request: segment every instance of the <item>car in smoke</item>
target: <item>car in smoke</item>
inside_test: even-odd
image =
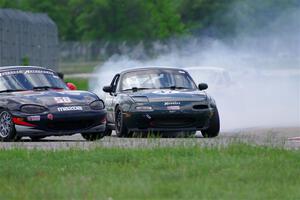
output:
[[[189,67],[183,68],[187,71],[188,71],[195,81],[199,82],[203,82],[207,83],[210,87],[210,91],[214,92],[219,90],[227,90],[234,85],[236,85],[233,80],[231,75],[228,70],[225,69],[220,67],[199,66],[195,67]]]
[[[38,140],[47,136],[55,136],[70,135],[80,133],[87,140],[94,140],[102,138],[104,135],[106,124],[106,111],[104,107],[104,102],[96,95],[87,91],[69,90],[65,83],[59,77],[57,73],[49,69],[40,67],[26,66],[11,66],[0,68],[0,141],[13,141],[18,140],[24,136],[28,136],[33,140]]]
[[[105,102],[107,110],[107,128],[111,130],[115,129],[117,137],[129,137],[136,133],[157,133],[163,136],[176,136],[183,135],[183,136],[194,135],[199,129],[204,137],[214,137],[219,134],[220,124],[218,110],[214,99],[207,94],[204,90],[208,87],[206,83],[202,83],[197,86],[187,71],[175,68],[137,68],[124,71],[115,75],[109,86],[102,87],[106,95]]]

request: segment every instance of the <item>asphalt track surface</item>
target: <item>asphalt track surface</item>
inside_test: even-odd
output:
[[[255,145],[264,145],[289,149],[300,149],[300,126],[298,127],[265,128],[252,128],[228,131],[221,132],[219,136],[215,138],[203,138],[198,132],[195,138],[119,138],[115,136],[105,137],[103,139],[93,142],[86,141],[78,134],[72,136],[50,137],[45,138],[37,142],[33,142],[28,138],[24,138],[19,142],[0,142],[0,149],[13,149],[15,148],[28,149],[57,150],[72,149],[91,149],[99,147],[114,148],[152,148],[161,147],[184,146],[221,147],[225,147],[229,144],[236,142],[240,142]]]

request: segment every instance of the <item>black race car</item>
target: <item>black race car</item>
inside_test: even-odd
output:
[[[208,95],[203,90],[207,89],[207,84],[201,83],[197,87],[190,75],[185,70],[170,68],[141,68],[139,69],[131,69],[115,75],[110,85],[103,88],[103,91],[107,93],[105,101],[107,112],[107,128],[116,130],[117,136],[122,137],[132,136],[132,133],[157,133],[168,136],[175,134],[176,137],[179,134],[190,135],[195,134],[197,130],[201,130],[203,137],[214,137],[219,134],[220,126],[218,111],[215,101]]]
[[[20,139],[23,136],[29,136],[33,140],[37,140],[47,136],[54,136],[69,135],[77,133],[81,133],[84,138],[88,140],[94,140],[103,138],[106,124],[106,112],[103,101],[96,95],[92,93],[84,91],[70,91],[65,84],[54,71],[40,67],[10,66],[12,67],[0,67],[0,141],[12,141]]]

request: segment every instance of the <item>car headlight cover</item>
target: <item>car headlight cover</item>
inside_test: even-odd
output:
[[[137,106],[134,108],[138,111],[153,111],[153,110],[152,106]]]
[[[94,110],[100,110],[104,109],[105,106],[104,105],[103,101],[99,100],[95,100],[97,101],[92,101],[94,102],[90,103],[90,108]]]
[[[38,105],[23,105],[20,110],[22,110],[20,111],[26,113],[31,114],[36,114],[46,112],[48,109],[42,106]]]
[[[210,98],[209,96],[208,101],[211,107],[215,107],[216,105],[216,104],[215,100],[211,97]]]
[[[132,99],[133,99],[135,103],[145,103],[149,102],[148,98],[145,96],[133,96]]]

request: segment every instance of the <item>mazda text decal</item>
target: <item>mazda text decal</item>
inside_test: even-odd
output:
[[[174,105],[180,105],[180,102],[165,102],[164,104],[165,106]]]
[[[80,106],[71,106],[67,107],[59,107],[56,109],[60,112],[71,111],[81,111],[84,109]]]

